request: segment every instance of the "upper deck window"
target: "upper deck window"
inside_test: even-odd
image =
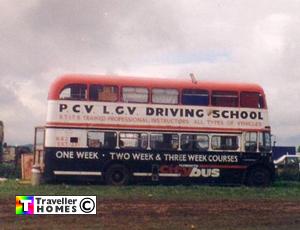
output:
[[[187,105],[200,105],[207,106],[209,103],[209,96],[208,91],[204,90],[194,89],[184,89],[182,92],[182,104]]]
[[[263,96],[261,94],[254,92],[241,92],[240,97],[240,105],[241,107],[252,108],[262,108],[264,107],[264,103]]]
[[[89,97],[90,95],[90,100],[97,101],[104,101],[113,102],[117,101],[118,97],[118,87],[116,86],[111,86],[95,85],[91,85],[90,88]]]
[[[148,101],[148,90],[147,88],[137,87],[123,87],[122,90],[122,98],[124,102],[141,103],[147,103]]]
[[[63,90],[60,92],[59,99],[74,100],[85,100],[87,97],[87,86],[83,84],[72,84],[65,86]]]
[[[238,94],[237,92],[227,91],[213,91],[212,94],[211,101],[213,106],[230,107],[237,107],[238,105]]]
[[[159,104],[178,104],[178,98],[179,94],[178,90],[174,89],[152,89],[152,103]]]

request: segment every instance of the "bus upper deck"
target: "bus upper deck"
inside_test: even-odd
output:
[[[267,106],[263,89],[259,86],[254,84],[245,84],[202,82],[195,83],[185,80],[178,80],[138,78],[109,76],[96,76],[68,75],[60,78],[54,82],[49,91],[47,126],[91,126],[97,128],[123,128],[163,130],[175,130],[196,131],[200,129],[215,130],[269,130]]]

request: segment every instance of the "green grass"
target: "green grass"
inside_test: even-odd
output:
[[[49,184],[45,184],[35,187],[28,185],[21,184],[14,180],[9,180],[5,182],[0,182],[0,198],[7,198],[16,195],[97,195],[98,199],[161,199],[190,200],[217,199],[270,199],[293,200],[300,200],[300,182],[288,182],[280,181],[267,188],[253,188],[242,186],[233,187],[225,186],[212,186],[192,185],[188,186],[180,185],[169,186],[159,185],[138,185],[119,187],[100,185],[83,185]]]

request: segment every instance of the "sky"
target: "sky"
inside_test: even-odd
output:
[[[300,0],[138,0],[25,0],[0,0],[0,74],[1,78],[0,89],[0,119],[5,123],[5,141],[11,145],[33,143],[34,127],[44,125],[46,118],[47,92],[50,84],[57,76],[68,73],[107,74],[143,76],[148,77],[189,78],[189,73],[194,73],[198,80],[258,83],[263,87],[267,96],[271,126],[278,145],[300,145],[300,4]]]

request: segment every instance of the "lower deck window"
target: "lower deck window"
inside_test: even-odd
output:
[[[259,151],[263,152],[267,152],[271,151],[271,136],[269,132],[261,132],[263,133],[259,133]]]
[[[215,150],[237,150],[239,146],[238,145],[238,137],[236,136],[213,136],[212,139],[212,149]]]
[[[88,147],[95,148],[114,148],[116,147],[117,139],[117,134],[114,132],[110,132],[94,131],[90,131],[92,132],[88,132],[88,136],[87,141]]]
[[[127,132],[129,133],[120,133],[120,137],[119,144],[120,148],[125,148],[142,149],[146,149],[148,144],[148,135],[145,133],[131,133]]]
[[[246,132],[245,135],[245,151],[248,152],[256,152],[257,150],[257,133],[255,132]]]
[[[184,150],[192,150],[190,151],[197,150],[202,150],[207,151],[209,146],[209,137],[206,135],[202,135],[186,134],[182,134],[181,137],[181,149]]]
[[[179,145],[179,139],[177,134],[164,134],[159,133],[155,134],[151,134],[150,139],[150,143],[151,149],[156,150],[177,150],[177,149]]]

